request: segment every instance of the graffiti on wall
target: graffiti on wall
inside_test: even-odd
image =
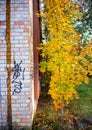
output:
[[[14,89],[12,93],[12,95],[14,95],[20,93],[22,89],[22,81],[21,80],[25,80],[24,79],[24,76],[25,68],[22,69],[21,65],[23,61],[22,60],[18,63],[16,63],[15,59],[14,61],[14,66],[13,71],[12,84],[14,84]],[[20,76],[21,78],[21,79],[20,81]]]

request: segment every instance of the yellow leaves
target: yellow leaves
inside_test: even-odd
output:
[[[86,76],[84,80],[85,83],[88,84],[89,84],[89,77]]]
[[[57,88],[55,88],[52,90],[50,89],[48,93],[49,94],[50,94],[53,100],[57,99]]]
[[[47,65],[46,61],[42,61],[44,62],[40,62],[39,67],[40,65],[40,70],[41,72],[45,72],[46,70]]]
[[[81,7],[77,4],[75,4],[75,9],[79,10],[78,9]]]
[[[46,23],[50,31],[50,37],[52,34],[55,35],[60,31],[61,34],[63,34],[66,29],[67,32],[71,32],[69,31],[72,30],[71,22],[73,22],[73,20],[74,16],[78,17],[81,15],[77,13],[79,12],[75,10],[75,11],[70,10],[72,9],[71,6],[75,6],[73,7],[78,8],[78,7],[77,3],[76,5],[72,4],[71,0],[63,0],[65,1],[61,0],[60,1],[56,0],[52,0],[54,1],[48,0],[43,0],[46,4],[46,9],[45,7],[46,12],[44,13],[45,15],[45,20],[48,22]],[[43,11],[42,14],[43,16]],[[77,15],[79,16],[76,16]]]
[[[90,57],[91,59],[92,57],[92,41],[91,43],[88,43],[87,46],[86,44],[84,48],[83,46],[81,53],[82,55],[86,55]]]
[[[54,102],[54,107],[55,111],[62,110],[60,109],[64,107],[64,104],[60,103]]]
[[[81,49],[81,53],[80,54],[81,58],[80,59],[81,63],[84,68],[86,72],[86,76],[89,72],[90,76],[92,73],[92,42],[90,43],[89,43],[83,47]],[[85,81],[88,85],[89,82],[89,79],[86,78]]]
[[[80,85],[82,82],[83,81],[88,84],[89,83],[89,79],[87,76],[88,72],[90,74],[92,74],[92,43],[89,44],[84,47],[82,47],[77,43],[79,42],[81,37],[74,29],[72,24],[77,18],[81,18],[82,14],[78,11],[79,7],[77,4],[74,4],[70,1],[72,0],[44,0],[44,1],[46,4],[45,10],[46,10],[44,19],[45,19],[49,32],[48,37],[49,35],[49,41],[41,46],[40,49],[42,52],[41,56],[43,57],[43,61],[40,64],[40,68],[41,72],[47,71],[47,70],[52,73],[51,74],[50,88],[48,93],[50,94],[54,102],[55,109],[56,111],[69,103],[69,100],[72,100],[75,96],[77,99],[77,94],[75,90],[75,86],[78,85]]]

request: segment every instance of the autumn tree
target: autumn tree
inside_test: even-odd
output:
[[[45,4],[44,10],[41,10],[40,16],[43,18],[48,29],[48,39],[38,48],[42,51],[41,55],[43,59],[40,63],[40,68],[41,72],[44,72],[48,70],[51,73],[50,88],[48,93],[51,95],[55,108],[55,110],[59,110],[70,102],[68,101],[78,97],[76,96],[78,96],[76,91],[75,88],[76,85],[80,85],[84,80],[87,84],[89,80],[87,74],[91,74],[92,72],[92,64],[91,60],[89,63],[88,57],[90,60],[92,57],[90,54],[92,51],[92,43],[91,43],[83,48],[83,47],[78,44],[78,43],[81,39],[81,35],[76,32],[73,26],[74,21],[75,21],[82,18],[82,15],[79,10],[79,5],[75,3],[74,3],[70,0],[44,0],[44,4]],[[85,53],[85,49],[87,49],[86,55]]]
[[[75,27],[76,31],[80,33],[82,36],[82,38],[80,44],[84,45],[91,41],[92,39],[92,0],[77,0],[77,2],[78,2],[80,6],[80,10],[82,13],[83,14],[82,19],[79,20],[79,18],[75,23]]]

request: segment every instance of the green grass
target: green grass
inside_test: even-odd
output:
[[[84,83],[82,83],[82,85],[76,87],[77,93],[78,91],[79,99],[75,100],[73,100],[70,104],[70,106],[71,104],[70,109],[75,109],[76,113],[81,117],[79,118],[84,118],[88,117],[92,118],[92,78],[90,78],[90,81],[88,85]]]

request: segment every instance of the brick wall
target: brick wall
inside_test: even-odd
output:
[[[6,42],[5,38],[6,32],[6,6],[5,1],[1,0],[3,1],[0,1],[0,127],[1,125],[5,125],[5,124],[7,121],[7,85],[6,80],[7,76],[6,67]]]
[[[34,75],[33,52],[33,13],[32,0],[11,0],[10,9],[11,10],[10,15],[10,36],[11,52],[11,56],[9,56],[11,59],[11,63],[7,65],[7,59],[8,57],[6,53],[7,53],[6,33],[6,0],[0,0],[0,126],[7,126],[9,122],[7,121],[9,117],[7,116],[11,116],[13,125],[17,123],[18,125],[23,126],[27,126],[25,125],[31,126],[34,112],[34,108],[35,104],[34,99],[34,78],[33,80]],[[7,114],[9,114],[8,110],[9,108],[7,98],[8,93],[7,88],[7,78],[8,76],[7,71],[7,67],[10,67],[11,71],[11,75],[10,76],[11,80],[10,84],[11,90],[11,107],[12,109],[10,115]]]

